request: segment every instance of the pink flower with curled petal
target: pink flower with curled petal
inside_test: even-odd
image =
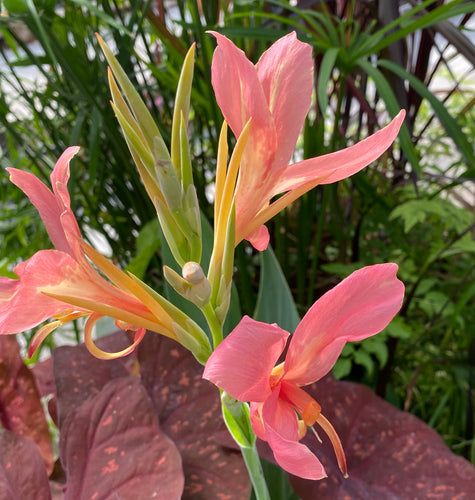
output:
[[[263,224],[300,196],[317,185],[332,183],[353,175],[379,157],[394,141],[404,118],[404,110],[386,127],[361,142],[342,150],[289,165],[300,131],[310,107],[313,88],[313,70],[312,49],[308,44],[300,42],[294,33],[285,36],[272,45],[262,56],[256,65],[252,64],[241,50],[223,35],[212,31],[218,42],[212,61],[212,81],[217,101],[225,118],[237,138],[250,118],[249,138],[242,158],[235,194],[236,214],[236,245],[243,239],[249,240],[257,250],[265,250],[269,240],[269,233]],[[274,197],[286,193],[274,201]]]
[[[340,468],[346,476],[346,463],[343,449],[337,434],[328,420],[322,415],[320,405],[301,388],[320,379],[329,372],[340,354],[346,342],[360,340],[376,334],[385,328],[401,307],[404,293],[404,285],[396,278],[397,264],[379,264],[358,270],[320,298],[310,309],[300,323],[291,338],[285,361],[275,366],[285,348],[289,334],[275,324],[271,325],[256,321],[246,316],[215,350],[207,362],[203,376],[227,392],[238,401],[250,401],[251,423],[257,436],[268,442],[279,465],[292,474],[309,479],[320,479],[326,476],[324,468],[317,458],[300,440],[305,434],[307,428],[318,424],[329,437],[335,450]]]
[[[60,157],[51,175],[52,191],[31,173],[12,168],[8,169],[12,182],[25,192],[39,212],[55,249],[39,251],[28,260],[17,265],[14,270],[19,279],[0,278],[0,334],[18,333],[34,327],[51,317],[55,320],[38,330],[30,344],[29,355],[33,353],[46,336],[59,326],[69,321],[89,315],[85,328],[85,342],[92,353],[99,357],[111,357],[128,354],[145,334],[145,328],[177,339],[173,329],[173,320],[147,292],[133,279],[121,271],[81,239],[79,227],[70,206],[70,198],[67,188],[69,176],[69,162],[78,151],[78,147],[70,147]],[[110,316],[116,319],[118,327],[136,332],[135,341],[131,347],[113,355],[99,350],[91,340],[91,329],[101,316]],[[112,283],[99,274],[87,257],[110,279]]]

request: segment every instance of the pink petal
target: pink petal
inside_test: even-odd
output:
[[[241,401],[252,401],[257,402],[264,401],[271,393],[269,378],[273,368],[285,347],[289,334],[276,325],[271,325],[253,320],[245,315],[238,325],[224,340],[211,355],[206,364],[203,377],[226,391],[234,398]]]
[[[253,118],[253,126],[266,129],[272,121],[267,101],[260,83],[255,66],[248,60],[243,51],[239,49],[226,37],[216,32],[209,32],[216,37],[218,44],[213,56],[212,67],[212,83],[218,104],[227,122],[238,138],[244,126],[252,115]]]
[[[246,238],[253,246],[256,250],[261,251],[265,250],[267,248],[270,238],[269,232],[266,226],[262,225],[254,231],[247,235]]]
[[[262,412],[263,402],[256,403],[250,402],[250,419],[253,430],[257,437],[262,440],[266,442],[266,434],[264,424],[262,420]]]
[[[29,198],[32,203],[37,209],[46,227],[49,236],[56,249],[72,255],[73,252],[67,239],[61,224],[61,215],[69,206],[69,195],[66,195],[67,191],[65,185],[57,188],[57,193],[62,195],[58,197],[49,189],[33,174],[12,168],[8,168],[10,175],[10,180],[22,190]],[[54,179],[66,181],[69,174],[69,161],[76,153],[79,148],[70,147],[66,150],[59,159],[51,176],[52,180]]]
[[[274,168],[287,166],[290,160],[305,119],[310,107],[313,88],[313,63],[311,46],[298,40],[296,34],[293,32],[276,41],[261,57],[256,66],[258,77],[267,100],[270,111],[273,117],[276,131],[278,148],[274,162]]]
[[[58,199],[60,199],[63,206],[68,207],[70,206],[70,197],[66,187],[69,180],[70,174],[69,162],[78,152],[80,148],[75,146],[66,149],[60,157],[57,162],[50,177],[53,190]]]
[[[398,266],[394,264],[381,264],[366,267],[355,272],[319,299],[310,309],[302,320],[292,337],[286,358],[284,379],[296,383],[301,386],[309,384],[323,377],[333,367],[346,341],[357,341],[376,334],[385,328],[399,310],[403,302],[404,286],[396,277]]]
[[[0,334],[19,333],[34,327],[56,314],[72,309],[71,306],[42,294],[40,289],[49,284],[53,286],[57,285],[64,281],[65,276],[71,276],[75,271],[77,264],[68,254],[54,250],[44,250],[37,253],[28,260],[16,266],[14,271],[21,278],[17,280],[1,281],[0,287],[3,291],[0,295]],[[11,295],[7,296],[9,288]]]
[[[279,393],[276,389],[272,395],[264,404],[262,410],[262,417],[264,424],[266,439],[272,450],[276,461],[283,469],[292,474],[303,478],[317,480],[326,477],[325,469],[316,456],[303,444],[298,441],[298,431],[297,418],[295,412],[291,406],[287,403],[278,398]]]
[[[226,120],[237,137],[241,134],[244,125],[252,118],[246,147],[241,160],[240,170],[235,194],[236,206],[236,234],[246,234],[245,228],[259,210],[269,202],[269,185],[273,185],[272,170],[277,144],[277,138],[274,123],[267,100],[257,74],[256,67],[246,58],[245,54],[228,39],[218,33],[211,32],[217,39],[218,45],[214,53],[212,65],[212,82],[218,104]]]
[[[405,116],[405,112],[403,109],[392,121],[389,125],[367,138],[352,146],[336,152],[310,159],[288,166],[279,181],[274,187],[271,195],[276,195],[296,188],[303,185],[308,185],[308,190],[319,184],[329,184],[351,176],[368,165],[386,151],[396,138]]]

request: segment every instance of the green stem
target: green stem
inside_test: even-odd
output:
[[[252,447],[241,447],[241,452],[245,462],[254,490],[255,495],[257,500],[270,500],[270,495],[264,476],[259,456],[255,445]]]
[[[215,311],[210,302],[201,308],[201,309],[205,317],[211,332],[212,337],[213,341],[213,348],[215,349],[220,344],[223,339],[223,334],[222,325],[216,316]]]

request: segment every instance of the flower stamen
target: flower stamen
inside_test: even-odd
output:
[[[342,445],[340,440],[334,428],[328,420],[321,414],[320,414],[316,422],[322,428],[329,438],[333,446],[335,452],[339,467],[341,471],[345,478],[348,477],[346,460]]]

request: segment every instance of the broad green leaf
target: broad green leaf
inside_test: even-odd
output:
[[[272,249],[269,246],[268,249],[260,253],[261,267],[261,275],[256,308],[253,315],[254,319],[260,321],[270,323],[276,323],[285,330],[292,332],[295,330],[300,320],[293,298],[285,277]]]

